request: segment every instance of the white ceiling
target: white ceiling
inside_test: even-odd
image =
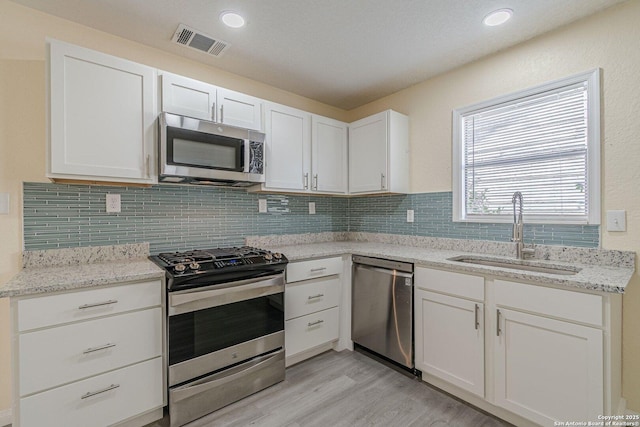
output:
[[[624,0],[12,0],[17,3],[188,58],[341,108],[349,110],[417,83],[435,75],[521,42]],[[231,47],[219,58],[173,44],[171,38],[180,22],[209,35],[231,43]],[[515,10],[513,18],[501,27],[486,27],[480,22],[489,11],[505,7]],[[218,19],[220,12],[231,9],[245,15],[248,24],[242,29],[227,29]]]

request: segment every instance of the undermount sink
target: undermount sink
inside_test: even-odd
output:
[[[521,270],[562,275],[576,275],[580,270],[579,268],[542,265],[538,263],[530,261],[509,260],[485,258],[469,256],[459,256],[451,258],[447,260],[458,262],[481,265],[505,268],[517,270]]]

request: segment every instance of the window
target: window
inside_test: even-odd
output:
[[[453,221],[508,222],[513,221],[512,194],[516,191],[523,192],[525,221],[542,223],[600,224],[600,144],[599,69],[589,72],[453,111]]]

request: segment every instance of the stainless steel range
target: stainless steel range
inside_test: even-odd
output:
[[[169,414],[171,426],[180,426],[283,380],[285,375],[284,340],[284,271],[288,261],[284,255],[250,247],[235,247],[160,254],[149,258],[166,270],[167,281]]]

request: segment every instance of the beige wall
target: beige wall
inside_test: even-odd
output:
[[[451,191],[451,110],[504,94],[599,67],[602,71],[602,125],[603,209],[623,209],[627,211],[627,231],[622,233],[601,232],[603,248],[640,251],[640,117],[640,1],[632,0],[581,21],[515,47],[449,72],[349,112],[348,122],[388,108],[410,115],[411,126],[412,192]],[[640,412],[640,278],[636,273],[623,300],[623,394],[630,408]]]
[[[603,233],[603,247],[640,251],[640,193],[634,185],[640,181],[640,144],[636,141],[640,135],[640,85],[636,80],[640,75],[640,51],[637,44],[640,39],[640,1],[634,0],[539,38],[435,78],[347,113],[341,110],[197,63],[18,6],[5,0],[0,0],[0,192],[10,192],[12,213],[0,216],[0,284],[19,271],[22,246],[20,205],[22,181],[44,181],[45,103],[44,38],[49,36],[285,104],[335,118],[350,121],[390,107],[411,116],[412,192],[451,191],[451,113],[452,109],[541,83],[598,67],[603,68],[603,209],[627,209],[628,232],[622,233]],[[624,393],[630,408],[640,412],[640,280],[636,274],[624,299],[623,376]],[[9,349],[9,321],[7,300],[0,300],[0,411],[10,406]]]

